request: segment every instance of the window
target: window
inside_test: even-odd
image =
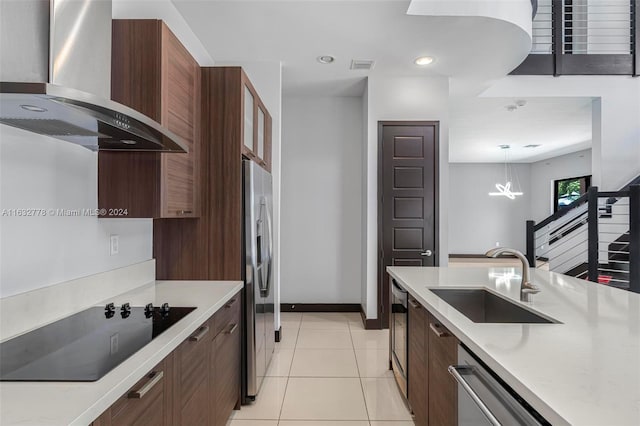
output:
[[[558,180],[554,180],[554,213],[570,205],[576,200],[586,193],[591,183],[591,176],[584,176],[578,177]]]

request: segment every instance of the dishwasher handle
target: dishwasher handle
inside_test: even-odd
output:
[[[395,304],[395,303],[402,304],[406,309],[408,302],[408,292],[399,286],[393,278],[392,281],[392,286],[391,290],[394,299],[392,303]]]
[[[490,423],[494,426],[502,426],[502,425],[464,378],[461,373],[466,374],[473,374],[473,367],[464,365],[453,365],[448,367],[448,371],[461,386],[479,408]]]
[[[407,294],[408,292],[400,286],[398,284],[395,279],[392,279],[393,291],[399,293],[403,294]]]

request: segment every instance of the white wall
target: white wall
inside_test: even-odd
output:
[[[531,211],[528,220],[533,220],[537,222],[542,220],[554,213],[554,202],[553,197],[554,193],[553,184],[555,180],[581,176],[591,175],[592,166],[591,149],[568,154],[537,162],[531,164],[531,189],[530,193]]]
[[[496,82],[481,95],[488,97],[511,97],[582,96],[594,97],[593,114],[592,170],[593,182],[603,190],[617,190],[640,173],[640,79],[622,76],[564,76],[560,77],[542,76],[508,76]]]
[[[0,124],[0,211],[5,212],[0,217],[0,297],[6,297],[70,280],[151,259],[152,255],[152,219],[98,219],[94,217],[57,217],[48,215],[44,217],[11,217],[5,209],[95,209],[97,205],[97,154],[77,145],[6,126]],[[112,233],[120,236],[119,255],[109,256],[109,238]]]
[[[446,266],[448,261],[448,192],[442,188],[448,188],[448,122],[449,80],[444,77],[394,77],[378,76],[368,78],[368,99],[366,161],[366,193],[366,209],[362,219],[366,222],[366,232],[363,236],[363,247],[366,247],[366,273],[363,279],[363,284],[366,288],[366,315],[368,319],[377,319],[377,278],[378,266],[377,203],[378,189],[377,185],[378,161],[378,122],[386,120],[429,120],[440,121],[439,172],[440,196],[439,205],[439,227],[440,235],[439,248],[436,252],[440,266]]]
[[[283,303],[361,303],[361,265],[362,169],[363,117],[362,97],[285,97],[283,103],[281,256],[281,299]]]
[[[498,246],[514,248],[522,251],[526,251],[526,233],[525,222],[530,218],[531,202],[531,180],[529,164],[512,164],[512,173],[517,176],[523,195],[513,200],[500,196],[489,196],[488,192],[495,192],[495,183],[504,181],[504,163],[450,163],[449,168],[449,253],[454,254],[481,254],[494,247]]]

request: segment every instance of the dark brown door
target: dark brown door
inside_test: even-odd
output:
[[[436,266],[437,232],[437,152],[439,127],[437,122],[379,122],[380,153],[379,164],[379,187],[380,195],[379,216],[380,268],[378,276],[378,298],[381,302],[378,311],[382,329],[389,327],[389,280],[386,271],[386,266]]]

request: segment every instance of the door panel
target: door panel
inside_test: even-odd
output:
[[[379,171],[379,189],[381,193],[379,209],[380,258],[379,263],[379,299],[381,303],[378,314],[384,328],[388,327],[389,319],[389,280],[385,270],[387,266],[436,266],[437,231],[436,227],[437,197],[437,168],[438,122],[405,123],[401,122],[386,122],[379,125],[380,152]]]

